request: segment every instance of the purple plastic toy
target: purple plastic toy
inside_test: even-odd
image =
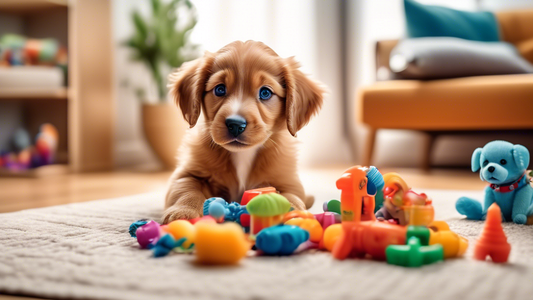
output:
[[[340,215],[332,212],[323,212],[325,213],[316,214],[314,215],[317,220],[322,226],[324,230],[331,225],[338,223],[340,223],[340,218],[337,217],[338,216],[340,217]]]
[[[149,221],[149,222],[142,226],[137,229],[136,232],[137,240],[140,246],[144,249],[149,248],[150,245],[155,245],[160,236],[160,226],[157,222],[153,221]]]

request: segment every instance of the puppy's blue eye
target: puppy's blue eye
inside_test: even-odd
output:
[[[502,159],[500,162],[501,165],[504,165],[508,162],[504,159]]]
[[[214,89],[214,94],[218,97],[222,97],[226,95],[226,86],[223,84],[218,84]]]
[[[488,165],[489,161],[487,160],[486,159],[483,163],[483,165],[484,167]]]
[[[259,91],[259,98],[262,100],[269,100],[272,96],[272,91],[269,89],[265,87],[262,87]]]

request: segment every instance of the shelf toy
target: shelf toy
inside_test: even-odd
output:
[[[251,217],[250,224],[250,237],[253,241],[256,235],[263,229],[269,227],[280,224],[283,220],[285,213],[289,212],[291,207],[289,201],[282,195],[275,193],[268,193],[256,196],[249,201],[246,206],[247,210]]]
[[[391,245],[386,248],[386,255],[387,263],[407,267],[419,267],[423,265],[431,264],[437,262],[442,261],[444,257],[444,253],[442,245],[438,244],[427,246],[422,246],[418,237],[410,237],[408,240],[407,245]]]
[[[195,243],[195,254],[198,262],[204,264],[236,264],[246,255],[247,251],[251,249],[251,244],[247,239],[242,229],[239,225],[230,222],[222,224],[215,224],[207,222],[198,222],[195,226],[196,230]]]
[[[488,210],[484,228],[474,248],[474,258],[478,260],[485,260],[488,255],[494,263],[503,263],[507,262],[511,249],[511,245],[507,242],[507,238],[503,230],[501,223],[501,211],[497,203],[493,203]]]
[[[31,145],[30,140],[29,133],[25,130],[21,128],[17,129],[11,138],[10,144],[12,152],[3,152],[1,156],[2,163],[0,166],[9,170],[16,171],[25,170],[51,164],[54,163],[58,145],[59,135],[57,130],[52,124],[42,124],[36,138],[35,145]]]
[[[479,171],[481,180],[490,183],[485,189],[483,205],[475,199],[464,197],[459,198],[456,203],[456,208],[459,213],[472,220],[481,220],[485,219],[488,209],[493,203],[497,203],[502,212],[502,221],[512,221],[517,224],[533,224],[533,187],[531,184],[526,171],[530,161],[530,155],[528,149],[521,145],[514,145],[505,141],[491,141],[482,148],[477,148],[472,155],[472,161],[471,168],[473,172]]]
[[[268,255],[291,255],[300,245],[308,240],[310,236],[309,232],[297,226],[282,225],[262,229],[256,237],[256,248]]]
[[[23,36],[14,34],[5,34],[0,39],[0,65],[14,66],[19,65],[57,65],[66,68],[67,62],[67,52],[65,47],[59,46],[58,42],[54,39],[29,39]]]

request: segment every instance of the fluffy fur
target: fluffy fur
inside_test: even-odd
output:
[[[213,53],[207,53],[201,58],[185,64],[175,73],[170,76],[171,94],[180,108],[186,121],[193,127],[188,133],[180,148],[177,168],[171,177],[169,189],[166,198],[166,210],[164,214],[164,223],[179,219],[188,219],[201,216],[203,203],[208,198],[216,196],[231,201],[239,201],[244,190],[268,186],[273,186],[290,201],[293,208],[302,210],[312,205],[314,198],[305,196],[304,189],[297,175],[295,135],[319,110],[322,104],[324,91],[321,86],[304,75],[299,69],[299,64],[292,58],[281,58],[271,49],[262,43],[251,41],[244,42],[236,41]],[[246,118],[247,126],[244,132],[236,138],[229,133],[225,123],[226,119],[234,114]],[[260,87],[268,87],[273,93],[272,99],[259,100]],[[222,97],[216,96],[213,90],[218,84],[225,84],[228,93]]]
[[[516,182],[519,182],[518,188],[507,192],[501,192],[488,186],[485,190],[485,197],[483,206],[476,200],[465,197],[460,198],[456,204],[456,208],[460,214],[466,215],[468,219],[479,220],[485,218],[488,209],[492,203],[496,202],[501,208],[503,221],[512,221],[518,224],[525,224],[528,220],[528,216],[533,215],[533,188],[529,183],[527,178],[524,174],[529,164],[530,157],[527,148],[521,145],[514,145],[508,142],[502,141],[492,141],[483,147],[475,150],[472,157],[472,172],[480,171],[480,179],[496,186],[508,186]]]

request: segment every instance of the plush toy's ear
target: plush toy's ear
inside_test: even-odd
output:
[[[526,170],[529,165],[530,155],[528,150],[526,147],[517,144],[513,146],[512,154],[516,165],[524,170]]]
[[[480,161],[482,152],[482,148],[477,148],[474,152],[472,156],[471,163],[471,168],[472,172],[477,172],[480,168],[481,163]]]
[[[286,90],[286,110],[287,126],[290,133],[295,136],[298,131],[309,122],[312,116],[318,112],[322,105],[323,101],[323,95],[325,92],[322,86],[310,79],[298,69],[300,64],[292,57],[285,59],[286,63],[284,67],[284,78]]]
[[[213,61],[213,55],[207,51],[204,57],[185,63],[175,72],[169,75],[169,82],[168,86],[170,90],[170,95],[181,110],[184,118],[189,124],[191,128],[195,126],[199,117],[201,110],[202,100],[204,93],[205,85],[209,75],[210,67]]]

